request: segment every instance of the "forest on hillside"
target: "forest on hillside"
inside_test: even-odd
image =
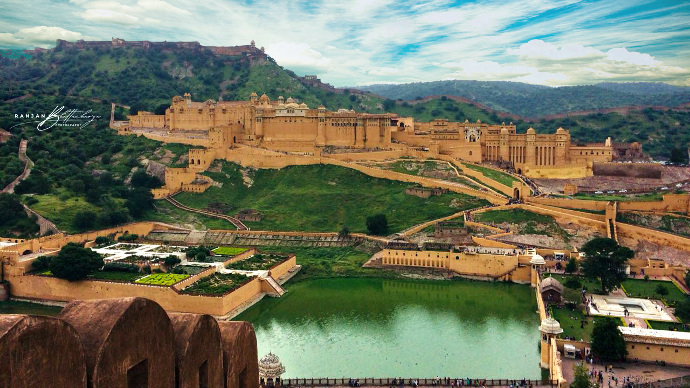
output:
[[[674,107],[690,102],[690,87],[681,87],[660,83],[602,83],[594,85],[551,87],[504,81],[468,81],[454,80],[391,85],[372,85],[359,88],[392,99],[411,100],[440,95],[463,97],[485,105],[496,110],[532,118],[561,113],[605,109],[626,106],[663,106]]]

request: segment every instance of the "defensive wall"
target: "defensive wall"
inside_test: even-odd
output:
[[[103,229],[70,235],[60,233],[56,234],[23,241],[17,244],[5,247],[0,250],[0,259],[9,259],[8,263],[12,265],[25,268],[30,264],[32,260],[19,260],[20,256],[30,253],[47,252],[58,250],[69,242],[82,243],[95,240],[98,237],[110,237],[115,239],[124,234],[137,234],[141,236],[146,235],[155,229],[166,230],[181,230],[183,229],[167,224],[156,222],[149,222],[145,221],[126,224],[115,227]]]
[[[535,179],[573,179],[593,176],[593,162],[589,162],[586,164],[570,164],[559,166],[525,166],[522,172],[525,176]]]
[[[518,283],[530,283],[530,266],[525,266],[518,268],[518,255],[479,253],[419,250],[383,249],[381,258],[383,266],[403,266],[442,269],[450,270],[461,276],[477,278],[511,281]]]
[[[7,279],[11,285],[12,296],[30,299],[67,302],[78,299],[83,300],[110,298],[137,297],[147,298],[154,301],[168,311],[203,314],[222,316],[260,295],[274,293],[274,289],[263,279],[257,277],[253,278],[228,294],[217,296],[184,294],[180,290],[184,287],[204,277],[214,274],[218,268],[214,266],[204,271],[170,287],[99,280],[69,281],[48,276],[36,275],[16,274],[11,271],[7,271]],[[278,278],[284,275],[296,265],[296,259],[294,255],[269,271],[272,277]]]
[[[436,180],[431,178],[417,176],[360,165],[335,158],[312,155],[300,155],[280,153],[262,149],[243,147],[238,147],[233,149],[217,150],[215,156],[245,166],[260,168],[282,168],[294,165],[330,164],[353,169],[373,177],[419,184],[425,187],[447,189],[454,192],[461,193],[485,199],[494,204],[504,204],[506,199],[495,193],[476,190],[461,184]],[[165,187],[169,192],[159,190],[154,193],[158,198],[167,193],[171,193],[198,178],[198,170],[166,168],[166,178]],[[512,196],[513,189],[505,188]],[[482,175],[484,182],[488,179]],[[494,186],[494,180],[490,185]]]
[[[675,212],[679,213],[690,214],[690,194],[664,194],[661,201],[618,201],[618,211],[636,211],[665,213]],[[561,208],[580,209],[596,211],[605,211],[607,201],[588,200],[563,198],[535,197],[525,200],[530,203],[548,205]]]
[[[256,337],[252,326],[247,322],[235,322],[217,321],[208,315],[188,314],[168,314],[154,301],[141,298],[121,298],[71,302],[55,317],[20,315],[0,315],[0,386],[9,387],[129,388],[134,387],[167,388],[202,386],[209,388],[259,388],[258,359]]]

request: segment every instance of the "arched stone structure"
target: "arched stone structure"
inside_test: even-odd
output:
[[[0,388],[26,388],[31,387],[54,388],[70,387],[83,388],[87,387],[85,361],[80,339],[75,329],[65,322],[56,318],[40,316],[12,315],[0,315]]]
[[[175,337],[177,388],[196,388],[200,387],[213,388],[223,388],[223,357],[220,330],[215,319],[209,315],[170,313],[169,316],[173,326]]]
[[[153,301],[141,298],[102,299],[101,300],[73,301],[64,308],[59,317],[73,326],[80,336],[84,350],[89,386],[93,388],[129,388],[136,387],[159,388],[175,388],[175,353],[173,328],[169,318],[165,311]]]
[[[258,356],[255,333],[253,328],[249,322],[238,322],[218,321],[221,334],[223,350],[223,365],[224,375],[226,379],[226,388],[259,388]]]

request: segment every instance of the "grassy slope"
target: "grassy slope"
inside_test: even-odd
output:
[[[324,165],[310,166],[293,166],[278,170],[265,169],[252,171],[253,184],[249,188],[243,184],[239,166],[225,162],[221,173],[206,172],[213,179],[224,184],[222,188],[212,187],[202,194],[190,193],[180,193],[176,199],[185,204],[197,208],[205,208],[209,203],[221,202],[233,205],[238,209],[243,208],[257,209],[265,214],[264,221],[247,223],[253,229],[276,230],[337,231],[346,225],[352,232],[366,232],[365,220],[368,216],[380,213],[387,215],[390,232],[400,231],[415,224],[452,214],[461,210],[484,205],[486,201],[460,194],[447,194],[427,199],[406,195],[404,191],[410,184],[369,177],[356,171],[341,167]],[[459,206],[455,207],[449,206],[454,199]]]
[[[550,236],[555,235],[559,235],[567,242],[570,237],[569,233],[560,227],[553,217],[547,215],[543,215],[520,209],[510,209],[508,210],[492,210],[477,214],[474,217],[476,221],[494,224],[508,223],[518,225],[518,229],[521,234],[542,234]]]
[[[463,165],[470,169],[480,172],[485,176],[498,182],[508,187],[512,187],[513,182],[519,182],[516,178],[508,174],[488,168],[480,166],[469,164],[462,163]]]

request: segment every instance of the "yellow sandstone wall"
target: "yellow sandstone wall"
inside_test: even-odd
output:
[[[12,287],[12,294],[17,297],[42,300],[66,301],[113,298],[138,296],[153,300],[169,311],[217,315],[223,315],[247,301],[262,293],[262,283],[257,277],[226,296],[218,297],[178,294],[173,288],[125,283],[89,280],[72,282],[51,277],[26,275],[27,276],[14,276],[9,279]]]
[[[626,340],[626,345],[628,352],[627,358],[630,360],[636,360],[652,362],[663,361],[668,364],[686,366],[690,366],[690,347],[683,346],[648,344]]]

